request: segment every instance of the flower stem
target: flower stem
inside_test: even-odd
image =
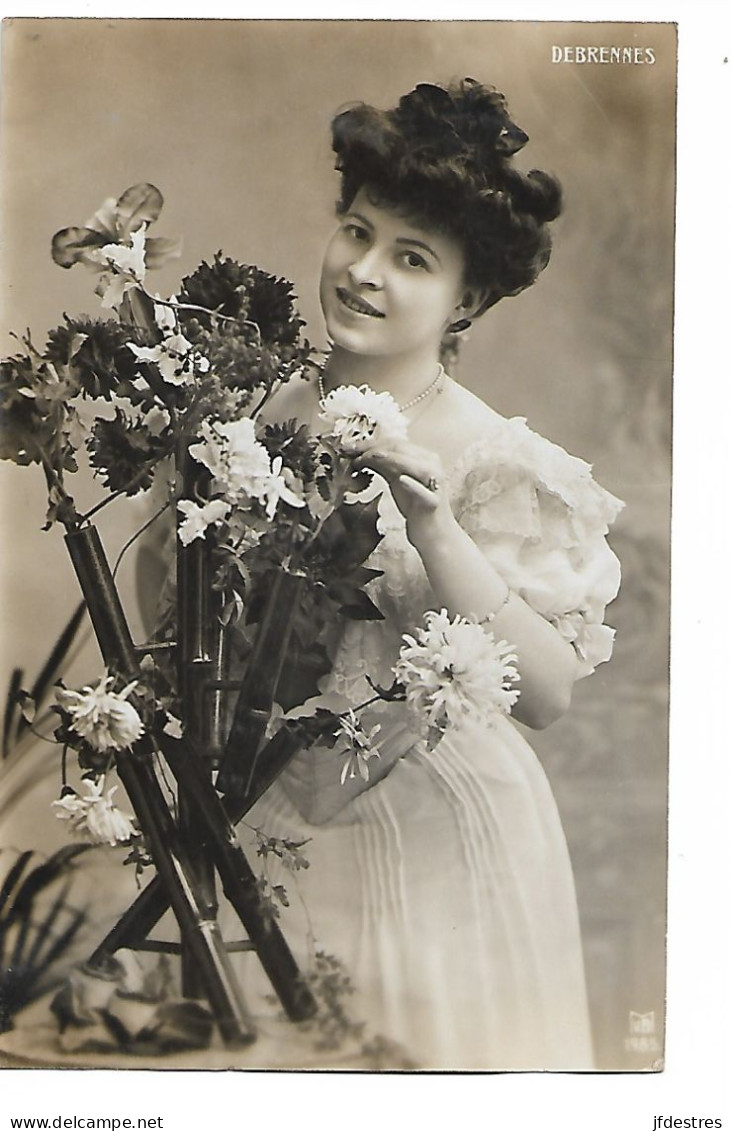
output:
[[[112,578],[115,579],[120,565],[125,554],[139,537],[155,522],[159,519],[166,510],[172,506],[172,499],[168,499],[127,541],[122,548],[119,553],[112,571]]]
[[[257,415],[268,401],[278,390],[282,386],[282,382],[278,377],[267,389],[266,387],[262,397],[259,402],[250,413],[251,418],[255,419]]]
[[[57,740],[49,737],[36,730],[33,726],[29,724],[29,730],[32,735],[40,740],[53,745],[57,745]]]
[[[186,310],[200,312],[223,321],[238,322],[239,320],[234,317],[224,315],[217,311],[195,304],[187,303],[183,303],[173,300],[165,300],[151,296],[147,291],[143,292],[156,304],[175,310]],[[257,324],[248,322],[246,324],[253,325]]]

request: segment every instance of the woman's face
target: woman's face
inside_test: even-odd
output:
[[[437,355],[446,328],[460,316],[458,308],[465,294],[464,255],[461,246],[451,237],[435,231],[423,229],[388,208],[371,203],[367,192],[361,189],[327,245],[321,273],[320,298],[329,336],[335,345],[350,352],[374,356],[390,356],[412,352]]]

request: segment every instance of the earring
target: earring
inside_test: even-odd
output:
[[[464,318],[452,323],[449,327],[449,331],[452,333],[459,333],[464,331],[471,327],[471,320]]]

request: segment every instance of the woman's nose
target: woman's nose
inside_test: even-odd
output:
[[[354,285],[378,290],[382,285],[381,272],[378,257],[374,248],[369,248],[349,265],[348,270],[349,277]]]

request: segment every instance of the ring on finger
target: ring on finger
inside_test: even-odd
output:
[[[437,491],[439,484],[437,478],[433,475],[428,481],[427,486],[429,490],[434,492]]]

